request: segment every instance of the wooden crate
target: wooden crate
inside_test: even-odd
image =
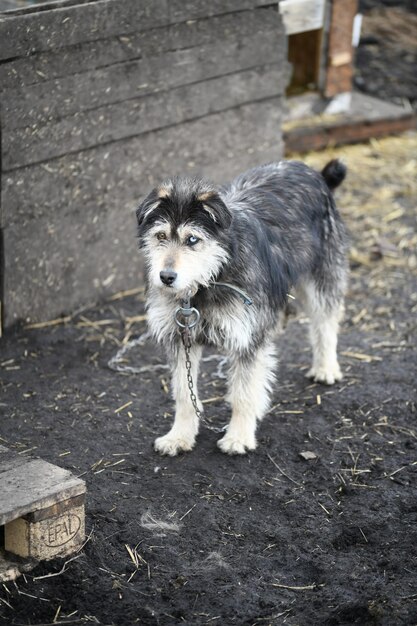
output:
[[[3,527],[3,555],[13,555],[36,562],[69,555],[81,547],[85,537],[85,498],[86,486],[84,481],[73,476],[69,471],[39,459],[17,454],[0,445],[0,527]],[[0,580],[14,578],[17,567],[8,567],[0,563]]]

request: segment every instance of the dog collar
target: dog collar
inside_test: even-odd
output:
[[[200,318],[200,312],[196,308],[191,306],[191,292],[189,292],[186,298],[181,300],[181,305],[176,310],[174,314],[174,319],[177,325],[181,330],[181,332],[187,332],[197,324]],[[253,304],[252,300],[244,291],[237,287],[228,283],[220,282],[214,282],[214,281],[209,284],[214,287],[226,288],[234,292],[241,297],[245,305],[249,306]],[[180,318],[184,320],[182,322]]]
[[[249,306],[253,304],[252,300],[244,291],[237,287],[231,284],[222,282],[212,282],[211,285],[215,287],[221,287],[226,288],[233,291],[242,298],[244,304]]]

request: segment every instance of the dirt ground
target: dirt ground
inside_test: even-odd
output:
[[[108,368],[108,361],[125,342],[145,331],[142,291],[115,295],[114,299],[43,327],[14,327],[0,342],[0,443],[22,453],[32,453],[74,472],[87,481],[87,541],[82,551],[73,558],[40,564],[33,572],[0,587],[0,625],[80,624],[169,626],[176,624],[327,626],[417,626],[416,546],[417,542],[417,348],[416,344],[417,282],[417,134],[411,134],[302,157],[317,168],[335,155],[344,157],[350,172],[336,199],[352,236],[351,277],[339,349],[344,380],[332,388],[313,384],[304,378],[310,359],[305,320],[292,321],[279,341],[280,367],[271,410],[259,426],[257,451],[243,457],[226,457],[215,447],[219,434],[202,427],[195,451],[175,458],[160,457],[151,449],[154,438],[167,430],[173,417],[167,372],[150,368],[165,361],[150,343],[135,349],[129,355],[128,364],[151,367],[142,375],[116,373]],[[216,374],[217,360],[204,363],[200,387],[208,420],[218,427],[226,424],[229,410],[222,399],[226,385]]]
[[[41,564],[31,574],[3,586],[0,597],[1,624],[192,624],[385,625],[417,625],[417,589],[415,571],[417,534],[416,335],[417,288],[416,133],[338,150],[349,166],[349,176],[338,196],[339,207],[352,233],[351,281],[340,339],[341,362],[345,375],[343,382],[332,388],[312,384],[303,377],[310,358],[304,319],[291,322],[280,342],[279,376],[271,411],[260,425],[258,451],[243,457],[227,457],[215,448],[219,435],[203,427],[195,451],[176,458],[161,458],[152,449],[153,438],[167,430],[173,416],[166,372],[127,375],[114,372],[106,365],[123,341],[144,331],[143,294],[117,296],[103,306],[83,311],[61,323],[40,328],[16,328],[2,340],[0,404],[4,416],[0,424],[0,442],[20,452],[30,451],[83,477],[88,484],[87,543],[75,559]],[[216,360],[205,363],[201,384],[208,419],[223,426],[229,412],[221,397],[225,392],[224,381],[215,376]],[[163,363],[152,345],[135,348],[128,357],[131,365]],[[333,153],[307,155],[307,162],[320,167]]]

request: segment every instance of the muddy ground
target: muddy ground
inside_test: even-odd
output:
[[[416,326],[417,298],[415,180],[417,138],[414,134],[339,150],[351,171],[337,199],[352,234],[352,275],[340,340],[340,359],[346,377],[332,389],[308,382],[304,376],[310,360],[305,320],[291,322],[280,342],[281,360],[272,409],[259,427],[259,449],[245,457],[228,457],[216,449],[217,434],[203,427],[195,451],[176,458],[161,458],[152,449],[152,440],[168,428],[173,415],[165,372],[130,375],[113,372],[106,365],[125,339],[143,332],[143,295],[119,296],[104,305],[74,315],[64,323],[38,328],[16,328],[2,340],[0,442],[24,454],[28,450],[85,478],[88,486],[87,523],[88,540],[83,551],[64,566],[61,560],[42,564],[23,578],[3,586],[0,605],[1,624],[199,624],[378,625],[417,624],[416,547],[417,543]],[[225,393],[224,381],[215,376],[215,361],[204,364],[201,388],[208,419],[220,426],[227,421],[228,409],[220,397]],[[163,362],[151,344],[133,350],[128,360],[132,366]],[[332,153],[307,156],[308,163],[320,166]],[[310,460],[303,459],[305,451],[313,454]]]
[[[291,322],[279,343],[281,359],[271,410],[259,427],[257,451],[243,457],[226,457],[216,448],[217,434],[203,427],[195,451],[173,459],[160,457],[151,449],[154,438],[167,430],[173,417],[167,375],[163,370],[134,376],[109,370],[108,361],[126,341],[144,332],[143,293],[117,294],[113,300],[41,328],[14,327],[1,341],[0,370],[0,443],[22,453],[32,453],[73,471],[87,481],[87,542],[76,558],[40,564],[32,573],[0,588],[0,623],[8,626],[35,624],[170,625],[179,624],[337,626],[354,624],[373,626],[417,625],[416,547],[417,543],[417,393],[417,289],[416,134],[304,157],[311,164],[319,167],[335,154],[345,157],[350,174],[337,196],[338,204],[352,234],[351,280],[340,338],[340,358],[345,380],[331,388],[309,383],[304,376],[310,361],[305,319]],[[228,420],[228,410],[222,399],[225,381],[216,375],[217,361],[205,362],[200,386],[208,420],[220,427]],[[164,363],[154,346],[147,344],[130,352],[129,364],[139,366]]]

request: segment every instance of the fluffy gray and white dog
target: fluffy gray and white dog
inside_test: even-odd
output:
[[[200,322],[191,330],[190,366],[198,408],[202,411],[197,391],[197,377],[203,345],[214,346],[228,355],[228,400],[233,411],[226,433],[217,443],[221,450],[230,454],[241,454],[256,448],[256,426],[267,410],[276,367],[274,338],[284,314],[290,290],[309,316],[313,361],[308,376],[320,383],[332,384],[342,378],[337,358],[337,337],[347,279],[347,237],[331,192],[345,179],[346,168],[339,160],[333,160],[319,173],[298,161],[283,161],[253,168],[222,188],[200,179],[176,178],[166,181],[152,191],[137,210],[140,245],[144,252],[146,267],[148,321],[151,333],[166,349],[172,372],[173,395],[176,402],[175,420],[169,432],[155,441],[155,450],[171,456],[193,449],[199,427],[199,421],[190,398],[184,350],[174,315],[182,299],[191,296],[191,303],[201,314]],[[233,288],[219,288],[216,282],[225,283],[244,291],[254,301],[249,307]]]

